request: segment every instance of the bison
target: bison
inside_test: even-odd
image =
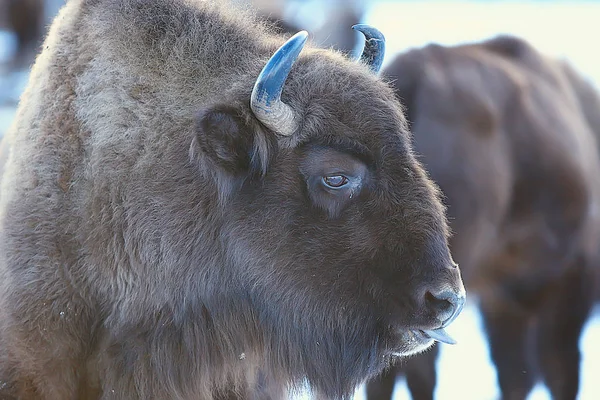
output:
[[[54,21],[19,105],[16,119],[1,148],[7,152],[0,192],[0,398],[36,399],[202,399],[249,398],[262,381],[281,388],[305,383],[329,398],[346,398],[368,377],[381,371],[393,359],[425,350],[436,340],[452,342],[444,329],[460,313],[466,297],[459,269],[449,253],[447,223],[439,192],[413,154],[409,130],[393,90],[376,75],[383,57],[384,36],[371,26],[354,26],[367,37],[363,56],[358,60],[308,44],[306,31],[286,38],[272,33],[251,11],[238,9],[225,2],[181,0],[69,0]]]
[[[444,194],[453,235],[450,241],[451,253],[460,266],[467,289],[477,295],[503,399],[525,399],[539,376],[543,379],[554,399],[575,399],[578,391],[580,355],[577,342],[592,305],[598,260],[600,219],[600,172],[597,141],[600,137],[600,100],[590,85],[565,63],[543,55],[521,38],[503,35],[482,42],[446,47],[434,44],[399,55],[382,73],[394,84],[397,95],[405,105],[418,157]],[[391,369],[368,385],[368,399],[390,399],[396,375],[404,371],[413,399],[432,399],[436,380],[436,349],[413,358],[403,365]]]
[[[45,0],[0,0],[0,26],[10,30],[15,34],[16,40],[16,50],[14,63],[17,67],[23,65],[28,66],[32,60],[32,54],[37,53],[37,47],[40,43],[44,32],[44,22]]]

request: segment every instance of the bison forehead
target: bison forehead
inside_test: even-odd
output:
[[[380,147],[387,140],[397,141],[400,135],[403,141],[409,139],[409,131],[399,103],[394,96],[389,86],[377,78],[365,67],[336,54],[308,50],[306,55],[302,54],[291,72],[283,90],[282,99],[294,109],[299,115],[300,128],[293,137],[281,139],[281,143],[293,146],[317,136],[326,135],[345,136],[361,142],[370,147],[378,143]]]

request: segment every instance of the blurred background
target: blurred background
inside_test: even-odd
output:
[[[317,0],[235,0],[242,3],[251,3],[280,25],[284,30],[307,29],[315,43],[324,47],[333,47],[346,52],[356,54],[362,50],[362,37],[349,27],[359,22],[374,25],[386,35],[387,48],[384,66],[399,52],[433,43],[448,45],[477,41],[503,33],[523,37],[542,52],[568,60],[581,74],[600,88],[600,1],[467,1]],[[0,136],[6,132],[14,116],[19,97],[27,82],[29,68],[34,59],[48,26],[65,0],[0,0]],[[470,304],[448,331],[460,344],[453,346],[443,345],[438,362],[438,381],[435,398],[442,399],[484,400],[497,398],[499,394],[494,370],[490,362],[488,347],[482,334],[480,316],[473,306],[474,298],[469,298]],[[600,387],[597,383],[600,372],[600,309],[596,308],[593,318],[588,322],[580,343],[583,355],[580,396],[582,400],[600,399]],[[393,399],[406,399],[410,398],[403,380],[398,379]],[[547,390],[539,384],[530,396],[530,400],[550,399]],[[362,388],[356,395],[357,400],[366,398]],[[297,393],[297,398],[306,398],[302,393]]]

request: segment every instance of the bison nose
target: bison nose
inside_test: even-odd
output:
[[[436,291],[428,291],[426,294],[426,303],[429,309],[434,312],[442,323],[442,327],[445,327],[455,320],[462,310],[464,306],[466,295],[463,287],[458,290],[447,289]]]

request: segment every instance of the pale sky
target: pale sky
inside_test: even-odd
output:
[[[512,1],[381,1],[375,3],[368,14],[365,22],[372,24],[382,31],[386,36],[387,50],[385,62],[389,62],[395,52],[408,48],[422,46],[430,42],[448,45],[484,39],[500,33],[509,33],[523,37],[544,53],[564,57],[571,61],[577,69],[600,85],[600,1],[536,1],[532,2]]]

